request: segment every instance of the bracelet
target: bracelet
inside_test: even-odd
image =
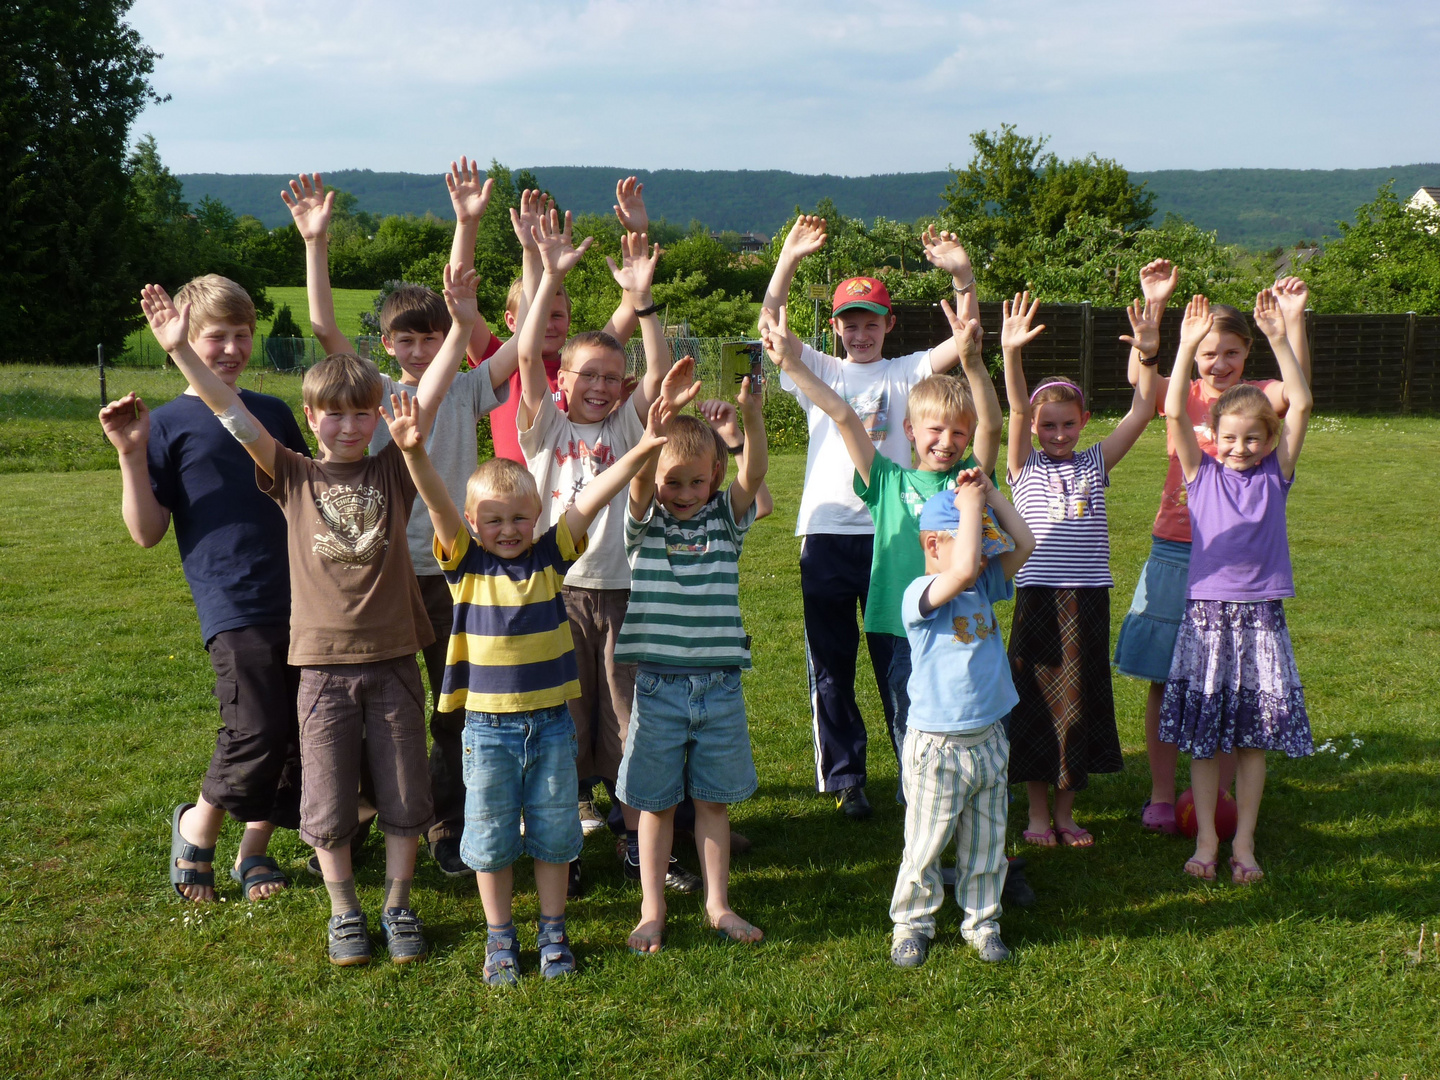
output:
[[[739,456],[744,450],[744,442],[738,446],[731,446],[726,443],[726,449],[731,456]]]
[[[1142,355],[1138,357],[1139,363],[1144,366],[1150,367],[1154,367],[1158,365],[1158,353],[1148,358]]]
[[[660,309],[661,305],[653,302],[650,306],[642,309],[635,309],[634,313],[637,318],[642,318],[654,314]]]
[[[953,286],[954,290],[957,294],[962,294],[969,291],[975,287],[975,281],[973,278],[970,282],[963,286]]]

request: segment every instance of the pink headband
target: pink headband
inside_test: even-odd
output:
[[[1065,379],[1052,379],[1041,384],[1030,396],[1029,402],[1033,405],[1036,397],[1042,390],[1056,386],[1064,386],[1073,389],[1079,397],[1079,402],[1083,414],[1084,408],[1084,396],[1083,391],[1077,384]]]

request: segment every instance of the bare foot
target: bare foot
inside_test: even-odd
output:
[[[190,884],[180,884],[175,887],[182,896],[197,903],[212,902],[217,898],[213,886]],[[182,838],[188,843],[198,847],[206,846],[187,833],[186,823],[197,809],[193,807],[180,817],[179,831]],[[212,870],[212,863],[175,859],[175,865],[182,869],[190,869],[203,872]]]
[[[757,944],[763,940],[763,932],[736,914],[733,910],[726,909],[717,917],[711,916],[711,926],[718,933],[734,943]]]
[[[627,943],[631,951],[638,954],[656,954],[663,948],[664,926],[664,919],[651,919],[640,922],[629,936]]]

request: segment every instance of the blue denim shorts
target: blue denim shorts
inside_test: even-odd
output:
[[[1121,674],[1155,683],[1164,683],[1168,677],[1180,624],[1185,611],[1191,544],[1152,537],[1152,549],[1138,580],[1131,606],[1124,619],[1116,642],[1114,662]]]
[[[632,715],[616,787],[617,798],[624,804],[643,811],[658,812],[675,806],[687,796],[702,801],[728,804],[744,800],[756,791],[758,780],[751,751],[739,669],[727,668],[681,673],[655,671],[642,664],[637,675]]]
[[[496,872],[509,866],[523,853],[549,863],[568,863],[579,856],[584,842],[577,809],[576,739],[569,709],[565,705],[528,712],[500,714],[467,711],[462,739],[465,816],[460,855],[466,864],[480,872]],[[522,813],[526,829],[521,836]]]

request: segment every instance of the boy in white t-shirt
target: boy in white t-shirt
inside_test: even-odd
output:
[[[622,239],[622,266],[607,258],[613,276],[630,299],[639,320],[646,357],[646,372],[628,400],[623,398],[626,356],[622,343],[604,331],[585,332],[570,338],[562,349],[558,378],[565,406],[558,405],[546,381],[542,354],[525,335],[521,339],[519,363],[522,393],[516,416],[520,447],[543,502],[539,527],[552,526],[588,484],[627,453],[641,439],[650,405],[658,395],[672,359],[650,290],[659,248],[651,249],[644,233],[629,232]],[[622,491],[593,519],[587,549],[567,572],[562,590],[574,641],[581,693],[569,702],[577,739],[577,773],[583,790],[598,778],[613,795],[629,723],[636,675],[634,664],[616,663],[613,649],[627,610],[631,580],[624,544],[626,493]],[[554,211],[541,216],[533,234],[543,269],[528,317],[545,322],[566,274],[579,260],[591,241],[573,246],[568,218],[562,231]],[[623,858],[628,878],[639,880],[638,811],[621,805],[626,834]],[[698,892],[700,880],[672,859],[666,885],[676,891]],[[571,864],[571,894],[579,894],[579,860]]]
[[[818,791],[835,794],[837,807],[854,821],[868,818],[872,811],[865,794],[867,734],[854,692],[859,636],[855,611],[868,597],[874,528],[870,514],[852,489],[854,467],[837,426],[782,373],[780,387],[795,396],[808,418],[809,440],[804,487],[795,534],[802,537],[800,569]],[[895,326],[888,289],[877,278],[857,277],[842,281],[833,295],[831,326],[844,350],[843,358],[827,356],[805,346],[800,361],[845,399],[863,421],[878,451],[904,469],[912,466],[911,447],[902,426],[909,389],[926,376],[951,371],[960,358],[951,338],[932,350],[889,359],[882,356],[885,334]],[[801,215],[787,235],[768,288],[760,317],[762,328],[776,326],[801,258],[820,250],[826,239],[825,219]],[[974,276],[968,256],[954,235],[930,228],[922,237],[928,259],[952,274],[960,320],[978,317]],[[888,635],[867,634],[868,647],[889,730],[895,723],[895,703],[889,689],[893,648]]]

